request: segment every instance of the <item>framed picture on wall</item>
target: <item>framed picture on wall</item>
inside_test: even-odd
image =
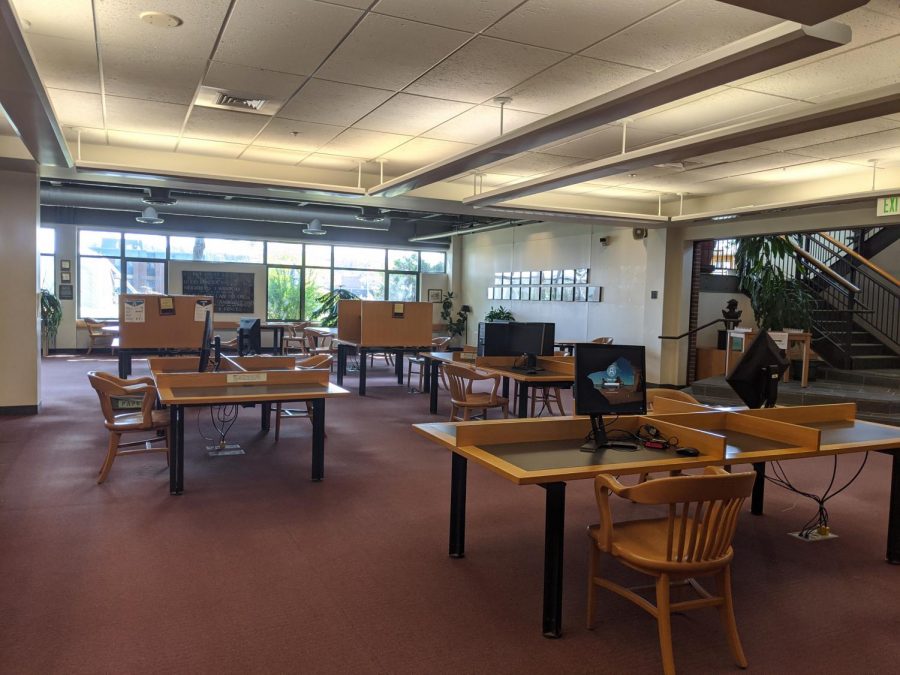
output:
[[[442,302],[443,293],[441,289],[427,289],[427,301],[433,303],[438,303]]]
[[[575,284],[585,284],[589,282],[589,270],[586,268],[575,269]]]
[[[571,284],[575,283],[575,269],[569,269],[567,270],[563,270],[563,276],[562,283],[567,284]]]
[[[521,289],[517,286],[513,286],[510,290],[510,300],[520,300],[520,293]]]
[[[574,287],[570,286],[567,286],[562,289],[562,301],[572,302],[574,299]]]
[[[563,281],[563,270],[552,270],[552,283],[557,284],[561,284]]]
[[[507,285],[511,283],[511,272],[503,272],[502,275],[502,284]]]
[[[64,300],[70,300],[74,299],[73,285],[69,284],[60,284],[58,290],[58,295],[59,299]]]
[[[521,273],[519,272],[512,272],[511,275],[511,284],[514,285],[519,285],[521,282]]]
[[[575,293],[574,302],[585,302],[587,299],[587,287],[575,287]]]
[[[62,270],[67,271],[71,269],[71,262],[72,261],[63,259],[64,260],[60,260],[60,270]]]
[[[541,282],[541,272],[537,271],[532,271],[530,274],[530,283],[533,285],[539,285]]]
[[[510,287],[508,286],[503,286],[501,289],[501,296],[499,299],[505,300],[509,300],[510,298]]]
[[[561,287],[555,286],[551,288],[551,301],[560,301],[562,298],[562,291]]]
[[[551,291],[551,287],[547,286],[542,286],[540,289],[540,301],[550,301],[552,296]]]
[[[60,282],[67,284],[71,283],[71,271],[62,271],[60,274]]]
[[[495,286],[498,286],[502,284],[502,273],[500,272],[495,272],[494,275],[494,282],[493,282]]]
[[[587,288],[587,302],[602,302],[602,287],[591,286]]]
[[[492,286],[487,288],[487,299],[491,300],[494,299],[494,286],[493,288]]]
[[[540,284],[548,284],[552,283],[552,270],[543,270],[541,273],[541,279]]]

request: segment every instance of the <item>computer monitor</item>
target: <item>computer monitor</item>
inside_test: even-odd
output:
[[[239,320],[238,341],[239,354],[242,356],[246,354],[257,354],[261,352],[261,323],[259,318],[245,317]]]
[[[202,373],[207,371],[209,364],[213,338],[213,332],[212,313],[207,311],[204,321],[204,325],[201,344],[198,371]]]
[[[749,408],[774,407],[777,398],[778,382],[791,363],[764,329],[746,350],[731,374],[725,378],[727,382]]]
[[[524,356],[525,360],[521,367],[532,369],[536,368],[536,357],[540,355],[545,356],[553,356],[555,324],[551,323],[527,322],[511,322],[507,324],[508,334],[508,341],[507,346],[508,354],[514,356]]]
[[[584,343],[575,346],[575,374],[574,389],[576,414],[591,416],[592,436],[581,449],[591,452],[607,449],[636,450],[638,446],[633,442],[609,441],[602,417],[610,414],[637,415],[646,413],[645,347],[639,346]]]

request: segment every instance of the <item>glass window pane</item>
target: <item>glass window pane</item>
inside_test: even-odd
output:
[[[79,253],[89,255],[102,255],[118,257],[120,255],[121,241],[121,234],[117,232],[112,232],[81,230],[79,233]]]
[[[432,251],[421,251],[421,271],[428,273],[446,273],[446,255],[444,252]]]
[[[419,269],[419,252],[406,250],[388,250],[388,269],[392,270],[411,271],[417,272]]]
[[[331,267],[331,245],[312,245],[306,244],[305,251],[306,258],[305,262],[306,266],[321,267]]]
[[[40,283],[39,288],[48,290],[56,294],[55,283],[55,257],[52,255],[40,255],[39,267]]]
[[[343,287],[363,299],[370,300],[385,300],[385,276],[383,272],[373,272],[350,270],[336,270],[334,272],[334,284],[335,288]]]
[[[170,241],[170,259],[183,260],[230,262],[263,263],[264,253],[264,246],[263,241],[220,239],[204,237],[181,237],[171,236]]]
[[[388,300],[412,302],[416,300],[416,274],[389,274],[389,285]]]
[[[310,268],[306,268],[304,272],[305,277],[304,298],[304,320],[309,320],[314,312],[318,310],[321,304],[319,297],[323,294],[331,291],[331,269]],[[307,251],[312,247],[307,246]]]
[[[165,294],[166,263],[159,262],[126,261],[126,288],[128,293],[151,294]]]
[[[166,255],[166,249],[167,237],[163,235],[156,235],[133,233],[125,233],[125,253],[126,257],[140,258],[148,258],[165,259]]]
[[[299,320],[300,310],[301,268],[268,267],[267,320],[293,321]]]
[[[113,258],[94,258],[87,257],[79,259],[79,287],[80,301],[79,305],[81,317],[86,317],[100,319],[112,319],[118,317],[118,298],[121,281],[120,260]]]
[[[338,267],[356,269],[377,269],[381,270],[385,269],[385,249],[356,247],[350,247],[334,246],[334,267]]]
[[[40,254],[55,254],[55,236],[56,232],[54,228],[42,228],[44,227],[38,229],[38,249]]]
[[[297,243],[277,242],[267,242],[267,264],[294,265],[300,266],[302,263],[302,244]]]

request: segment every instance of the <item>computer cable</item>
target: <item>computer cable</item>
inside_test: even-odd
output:
[[[644,424],[639,427],[637,433],[637,437],[644,448],[657,449],[666,449],[679,446],[679,440],[676,436],[666,437],[655,427],[648,424]]]

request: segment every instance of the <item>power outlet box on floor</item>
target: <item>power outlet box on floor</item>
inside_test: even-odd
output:
[[[207,453],[210,457],[244,455],[245,453],[239,444],[222,444],[224,445],[206,446]]]
[[[801,536],[801,531],[788,533],[790,536],[806,542],[815,542],[838,538],[838,535],[831,532],[824,534],[820,534],[817,530],[813,530],[808,536]]]

